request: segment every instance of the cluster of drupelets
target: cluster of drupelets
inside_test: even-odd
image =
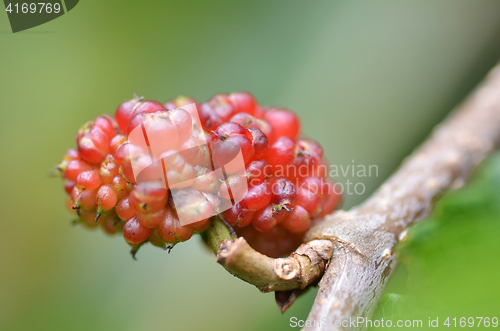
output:
[[[164,104],[154,101],[144,101],[136,97],[119,105],[114,116],[102,115],[84,125],[79,131],[76,139],[77,149],[68,150],[59,166],[68,196],[68,207],[79,216],[79,221],[87,227],[94,228],[100,226],[108,235],[123,232],[124,240],[135,247],[147,241],[158,247],[169,247],[192,238],[193,233],[202,233],[209,227],[215,214],[232,226],[239,236],[244,236],[251,246],[268,256],[279,256],[290,253],[300,244],[305,233],[314,221],[336,209],[341,199],[328,175],[328,170],[321,147],[317,142],[300,137],[300,121],[292,111],[275,107],[262,107],[247,91],[228,94],[219,94],[202,104],[191,98],[179,97]],[[156,165],[169,181],[162,185],[147,176],[141,179],[134,175],[134,164],[141,164],[140,155],[151,157],[151,145],[145,154],[137,153],[138,148],[130,139],[132,131],[141,125],[168,138],[162,151],[155,155]],[[176,186],[184,196],[183,204],[175,203],[168,185],[172,185],[172,179],[177,180]],[[244,173],[227,164],[239,151],[244,160]],[[182,215],[192,215],[194,222],[183,226],[178,218]],[[216,168],[224,168],[224,176],[217,175]],[[184,110],[191,103],[197,107]],[[220,209],[228,203],[230,208]],[[235,199],[242,192],[240,199]]]

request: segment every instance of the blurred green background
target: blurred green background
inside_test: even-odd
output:
[[[80,125],[102,113],[113,113],[116,106],[134,93],[162,101],[182,94],[205,100],[215,93],[250,90],[262,104],[287,106],[301,115],[304,134],[323,143],[328,160],[335,165],[378,165],[379,174],[370,178],[336,178],[340,181],[362,182],[367,188],[363,195],[346,195],[346,209],[364,200],[397,166],[446,114],[473,88],[500,57],[500,1],[293,1],[88,1],[82,0],[71,12],[49,23],[12,35],[5,11],[0,14],[0,95],[2,101],[0,127],[0,204],[1,216],[0,287],[0,330],[108,330],[113,329],[224,330],[289,329],[290,316],[305,319],[316,294],[314,288],[283,315],[278,312],[272,294],[261,295],[256,289],[226,273],[196,239],[176,247],[171,255],[150,246],[142,249],[136,262],[129,257],[127,244],[120,238],[110,238],[69,225],[70,215],[65,208],[61,180],[47,178],[47,171],[60,160],[65,150],[74,146],[74,137]]]
[[[390,319],[393,325],[397,325],[397,320],[415,325],[412,321],[421,321],[420,325],[429,330],[429,319],[442,329],[470,327],[484,329],[499,326],[500,302],[500,286],[498,282],[500,274],[500,188],[500,153],[497,152],[484,163],[467,186],[457,191],[447,193],[436,205],[432,216],[413,227],[406,240],[400,244],[396,252],[401,264],[389,282],[385,293],[372,320]]]

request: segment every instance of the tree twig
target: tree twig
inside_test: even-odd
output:
[[[434,200],[447,190],[462,186],[476,167],[500,143],[500,69],[497,65],[489,74],[483,83],[442,124],[435,128],[430,138],[408,158],[403,163],[397,171],[364,203],[348,212],[340,211],[334,213],[312,228],[306,236],[306,240],[330,239],[334,245],[334,254],[319,284],[319,290],[308,319],[314,325],[314,321],[320,321],[326,317],[328,321],[342,321],[371,316],[390,276],[397,264],[393,251],[397,243],[405,238],[408,227],[429,214]],[[345,323],[346,327],[340,325],[339,330],[353,330],[362,329],[362,325],[351,327],[349,323]],[[306,330],[322,330],[320,322]]]
[[[284,291],[304,288],[311,283],[317,282],[324,271],[326,262],[331,258],[333,245],[330,240],[314,240],[301,246],[287,258],[270,258],[252,249],[243,237],[235,239],[231,234],[229,226],[223,223],[222,219],[216,218],[205,234],[205,240],[217,255],[217,262],[232,274],[249,283],[255,285],[261,292]]]

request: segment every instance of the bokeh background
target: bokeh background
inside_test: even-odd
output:
[[[170,255],[154,247],[144,247],[133,262],[122,238],[109,238],[101,233],[70,226],[71,215],[65,210],[61,180],[48,178],[47,171],[59,162],[65,150],[74,146],[74,137],[80,125],[102,113],[113,113],[117,105],[136,93],[150,99],[163,101],[183,93],[204,101],[216,93],[250,90],[262,104],[287,106],[301,115],[304,134],[323,143],[328,160],[335,165],[378,165],[378,175],[367,178],[335,178],[340,182],[359,182],[367,187],[363,195],[346,195],[346,209],[364,200],[462,99],[500,58],[500,1],[460,1],[302,1],[96,1],[82,0],[71,12],[49,23],[12,35],[5,11],[0,14],[0,160],[0,330],[263,330],[288,330],[290,317],[305,319],[315,297],[313,288],[282,316],[276,307],[273,294],[263,294],[224,271],[196,239],[177,246]],[[387,290],[397,292],[404,288],[409,271],[400,269]],[[499,287],[489,278],[475,284],[488,293],[499,293]],[[428,288],[448,272],[444,269],[435,276],[416,284]],[[465,239],[452,246],[466,251]],[[482,266],[454,263],[467,270]],[[425,249],[421,261],[437,250]],[[493,257],[483,259],[486,264],[499,263]],[[485,240],[487,231],[479,233],[478,242]],[[438,249],[446,254],[446,244]],[[422,302],[433,302],[432,295]]]

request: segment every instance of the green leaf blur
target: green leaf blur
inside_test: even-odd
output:
[[[409,233],[408,239],[399,246],[397,251],[401,264],[388,285],[387,292],[398,292],[406,296],[404,300],[394,301],[402,296],[387,293],[378,308],[375,319],[388,318],[394,321],[421,319],[424,326],[428,326],[428,321],[439,318],[439,327],[444,328],[443,324],[447,318],[490,317],[500,317],[500,286],[499,281],[500,269],[500,155],[498,153],[484,163],[471,182],[464,188],[447,194],[440,200],[432,217],[415,226]],[[394,310],[386,308],[395,307],[398,314],[394,314]]]

